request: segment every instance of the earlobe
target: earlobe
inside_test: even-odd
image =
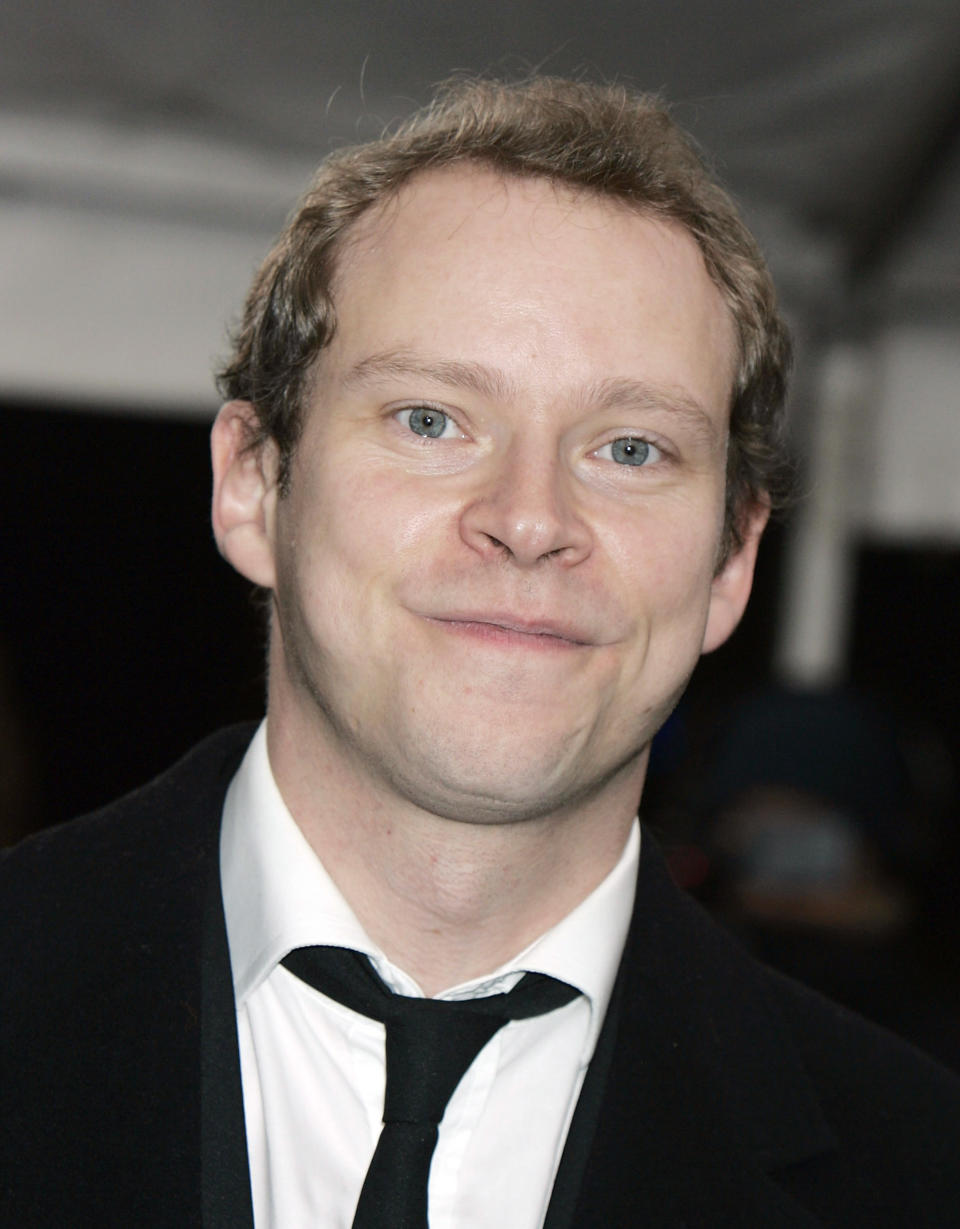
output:
[[[256,447],[249,447],[257,426],[256,412],[248,402],[234,401],[222,406],[211,431],[211,452],[213,472],[212,519],[214,534],[220,552],[240,574],[261,587],[274,588],[274,536],[277,483],[277,449],[272,439]]]
[[[751,591],[759,542],[769,517],[769,505],[764,503],[755,505],[746,521],[742,544],[725,562],[712,581],[709,610],[701,652],[708,653],[719,647],[728,639],[739,623],[745,609]]]

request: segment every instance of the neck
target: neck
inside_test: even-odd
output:
[[[271,766],[287,807],[370,937],[393,963],[408,973],[428,996],[495,970],[567,915],[605,878],[621,856],[635,814],[642,781],[635,770],[590,799],[550,814],[504,823],[462,822],[430,813],[378,784],[332,751],[324,739],[310,739],[310,755],[303,755],[304,739],[271,713],[267,737]]]

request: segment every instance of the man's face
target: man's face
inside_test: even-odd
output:
[[[456,168],[420,175],[396,199],[361,220],[341,253],[336,283],[337,331],[316,368],[287,496],[279,500],[270,525],[277,610],[269,712],[306,748],[321,740],[325,755],[382,792],[451,818],[477,822],[510,821],[574,808],[617,782],[639,793],[649,741],[676,701],[700,653],[723,641],[739,618],[749,587],[755,541],[716,574],[722,527],[728,404],[734,364],[733,324],[692,240],[683,230],[540,180],[503,179],[482,169]]]

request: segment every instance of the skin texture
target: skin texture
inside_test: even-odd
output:
[[[290,811],[373,937],[429,991],[491,970],[564,915],[602,879],[619,857],[640,796],[650,740],[678,699],[700,653],[723,643],[743,613],[765,515],[758,508],[743,548],[717,571],[734,341],[727,311],[687,233],[611,203],[550,184],[457,167],[419,175],[397,197],[360,219],[341,254],[335,292],[338,330],[317,364],[288,495],[277,497],[275,448],[243,453],[246,404],[225,406],[214,429],[214,526],[221,552],[248,578],[275,591],[267,720],[271,765]]]

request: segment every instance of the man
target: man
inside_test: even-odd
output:
[[[658,105],[620,90],[540,79],[519,87],[461,84],[391,137],[330,159],[257,276],[223,383],[229,399],[213,427],[213,528],[223,556],[270,597],[269,685],[265,726],[218,736],[141,793],[13,853],[3,875],[7,945],[3,1209],[10,1224],[339,1226],[740,1225],[940,1225],[954,1222],[960,1097],[952,1080],[897,1043],[756,967],[674,889],[636,815],[651,739],[676,702],[700,654],[721,645],[737,624],[749,594],[756,548],[777,488],[777,446],[787,348],[766,269],[734,210]],[[551,999],[519,1019],[509,1006],[441,1099],[439,1131],[395,1103],[404,1079],[417,1099],[453,1034],[533,987]],[[330,949],[348,949],[365,990],[346,993],[324,968]],[[412,1028],[394,1022],[422,995]]]

